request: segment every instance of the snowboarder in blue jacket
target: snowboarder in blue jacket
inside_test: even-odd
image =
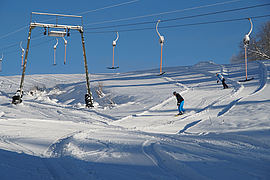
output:
[[[223,89],[229,88],[228,87],[226,83],[225,84],[225,79],[222,75],[221,73],[216,73],[217,78],[218,78],[217,82],[218,84],[220,80],[221,81],[223,86]]]
[[[179,93],[175,92],[173,92],[173,94],[176,98],[177,99],[177,103],[179,114],[177,115],[182,115],[184,113],[185,109],[183,107],[184,103],[184,99]]]

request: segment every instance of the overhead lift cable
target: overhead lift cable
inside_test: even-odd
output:
[[[83,15],[89,13],[98,11],[111,8],[117,7],[133,3],[140,1],[141,0],[131,0],[133,1],[129,1],[121,3],[108,6],[102,7],[103,8],[99,8],[92,10],[87,11],[80,13],[77,14],[79,15]]]
[[[192,18],[201,17],[206,16],[219,14],[231,12],[245,10],[253,8],[263,7],[266,6],[270,6],[270,3],[267,3],[258,5],[250,6],[239,8],[225,10],[212,12],[208,13],[206,13],[195,15],[180,17],[170,19],[166,19],[162,20],[162,22],[166,22],[180,20]],[[101,29],[112,28],[118,27],[133,26],[137,25],[152,24],[157,22],[155,21],[146,21],[144,22],[132,23],[116,25],[106,26],[99,27],[85,28],[87,30]]]
[[[3,50],[8,49],[14,47],[18,45],[18,42],[14,43],[11,44],[6,46],[0,47],[0,50]],[[38,36],[34,36],[32,37],[36,37],[32,39],[32,41],[37,40],[45,37],[41,37],[39,36],[40,34]],[[23,42],[25,42],[26,44],[27,40],[25,40],[21,42],[25,43]]]
[[[133,0],[125,2],[112,5],[99,8],[93,10],[89,10],[81,13],[78,13],[78,15],[81,15],[89,13],[98,11],[106,9],[108,9],[121,6],[133,3],[140,1],[141,0]],[[27,25],[25,26],[20,28],[16,30],[2,36],[0,36],[0,40],[1,39],[5,38],[11,35],[21,31],[28,28],[29,26]],[[46,19],[48,20],[44,20],[44,22],[47,22],[53,20],[55,19]],[[61,17],[57,19],[61,19],[64,17]]]
[[[181,24],[165,26],[159,27],[160,29],[165,28],[169,28],[184,27],[200,25],[214,24],[219,23],[224,23],[229,22],[240,21],[247,20],[249,18],[256,19],[261,18],[270,17],[270,14],[266,14],[268,15],[254,16],[246,17],[242,18],[228,19],[223,20],[209,21],[202,22],[196,23]],[[118,32],[128,32],[135,31],[152,30],[156,28],[150,27],[146,27],[144,28],[136,28],[130,29],[118,30]],[[110,33],[115,32],[115,30],[112,30],[108,31],[89,31],[85,33],[91,33],[95,34],[102,33],[100,34],[106,33]]]
[[[85,24],[85,26],[90,25],[102,24],[109,23],[124,21],[138,19],[162,15],[175,13],[187,11],[199,9],[210,7],[221,5],[233,3],[241,1],[244,1],[242,0],[231,0],[233,1],[222,2],[218,3],[210,4],[199,6],[188,8],[176,10],[164,12],[157,13],[144,15],[132,17],[119,19],[103,21],[101,22],[97,22]]]

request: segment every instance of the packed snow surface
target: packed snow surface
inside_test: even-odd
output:
[[[158,76],[158,69],[124,73],[90,74],[90,83],[93,94],[95,107],[89,109],[84,107],[84,96],[86,92],[85,79],[84,74],[29,75],[25,77],[23,103],[16,105],[11,105],[11,98],[19,87],[20,76],[0,76],[0,180],[18,179],[23,180],[56,179],[62,180],[87,179],[146,180],[211,179],[227,180],[232,179],[270,179],[270,88],[269,83],[270,61],[259,61],[248,64],[248,76],[255,79],[245,82],[238,81],[245,79],[245,64],[219,65],[212,62],[202,62],[192,66],[165,68],[166,74]],[[173,90],[179,92],[184,98],[186,111],[183,115],[176,117],[177,112],[176,99],[172,94]],[[222,72],[230,89],[223,89],[221,83],[217,84],[216,72]]]

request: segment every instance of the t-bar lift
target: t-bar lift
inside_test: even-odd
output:
[[[248,81],[253,79],[254,78],[249,78],[248,80],[248,76],[247,71],[248,71],[247,64],[248,64],[247,60],[248,62],[247,57],[247,49],[250,42],[250,37],[249,37],[253,29],[253,24],[251,20],[251,18],[248,18],[249,21],[251,26],[250,29],[249,33],[245,35],[243,40],[245,52],[245,65],[246,79],[244,80],[240,80],[240,82],[243,82]]]
[[[119,36],[118,32],[116,32],[117,34],[117,38],[113,41],[112,46],[113,44],[113,56],[112,67],[108,67],[108,69],[116,69],[120,67],[117,66],[116,68],[114,65],[114,51],[118,38],[119,40]]]
[[[60,37],[69,36],[69,31],[72,30],[76,30],[80,32],[81,36],[83,52],[84,62],[86,80],[86,84],[87,92],[85,95],[85,99],[86,107],[93,107],[93,101],[92,94],[90,90],[89,76],[88,72],[88,68],[87,64],[85,46],[85,42],[83,34],[83,29],[82,16],[70,15],[60,14],[44,13],[36,12],[32,12],[31,15],[28,37],[27,46],[23,63],[23,68],[20,85],[19,89],[16,94],[12,99],[12,103],[15,104],[22,102],[23,90],[23,85],[25,76],[25,72],[26,68],[28,55],[29,51],[31,35],[32,30],[37,27],[40,27],[45,29],[44,35],[48,34],[48,36],[56,37]],[[55,16],[56,18],[56,23],[54,24],[48,24],[42,23],[32,22],[32,16],[34,15],[40,15]],[[61,25],[57,22],[60,16],[62,18],[64,17],[81,18],[81,25]]]
[[[156,25],[156,31],[159,37],[159,41],[161,46],[161,50],[160,63],[160,74],[158,75],[162,75],[166,72],[162,72],[162,52],[164,41],[164,36],[161,36],[158,30],[158,26],[160,22],[160,21],[159,19]]]

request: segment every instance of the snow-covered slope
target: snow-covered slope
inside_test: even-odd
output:
[[[92,92],[94,96],[95,107],[91,109],[84,108],[85,83],[83,74],[33,75],[27,76],[24,91],[23,103],[16,106],[10,104],[12,96],[19,86],[20,76],[0,76],[0,169],[1,179],[28,179],[32,180],[45,179],[143,179],[270,179],[270,90],[269,83],[270,61],[262,61],[249,63],[249,77],[255,77],[251,81],[240,83],[239,80],[245,79],[244,64],[220,65],[209,62],[202,62],[193,66],[165,68],[166,73],[162,76],[157,76],[158,70],[141,71],[117,74],[100,74],[90,75]],[[185,99],[185,115],[174,117],[177,113],[176,100],[172,94],[173,90],[179,92]],[[223,90],[222,85],[216,83],[215,72],[222,72],[230,88]]]

